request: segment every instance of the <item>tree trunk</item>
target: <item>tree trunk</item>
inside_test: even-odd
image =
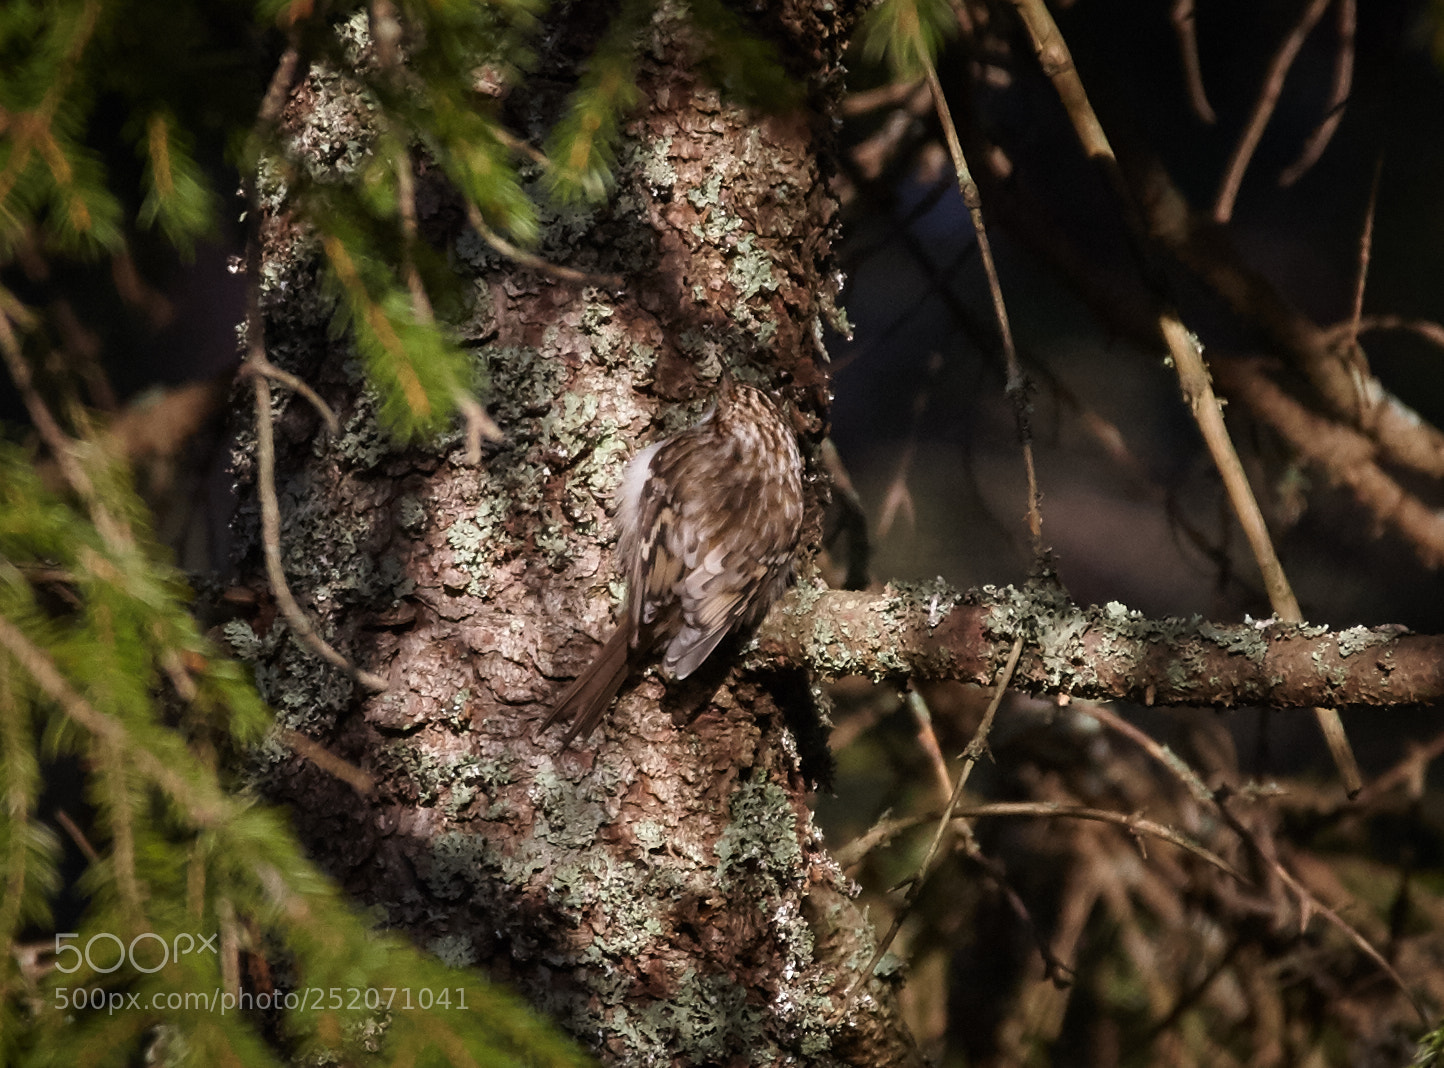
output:
[[[600,648],[622,597],[611,555],[610,502],[626,459],[641,446],[698,418],[724,366],[787,399],[807,454],[824,434],[829,383],[819,340],[833,285],[830,222],[836,209],[823,172],[827,103],[836,92],[842,23],[831,5],[795,5],[773,14],[765,28],[811,96],[811,110],[765,118],[732,104],[699,79],[684,28],[662,8],[638,66],[644,101],[628,122],[607,204],[545,216],[540,255],[579,271],[622,278],[621,287],[565,279],[506,259],[462,228],[452,194],[424,177],[417,192],[423,232],[446,245],[472,301],[462,332],[491,381],[487,406],[506,436],[476,467],[465,464],[459,434],[433,448],[399,447],[382,434],[347,341],[328,338],[312,253],[279,213],[265,223],[269,356],[312,382],[341,415],[342,433],[330,439],[305,401],[282,396],[275,405],[284,566],[294,591],[322,634],[358,665],[388,680],[387,692],[368,693],[297,645],[279,616],[238,631],[280,720],[376,778],[368,796],[299,755],[276,750],[259,776],[269,797],[291,805],[300,834],[345,889],[449,962],[476,966],[518,988],[606,1058],[635,1063],[908,1063],[918,1057],[885,986],[876,980],[846,1007],[843,996],[872,952],[872,934],[810,818],[806,779],[777,695],[807,693],[796,681],[717,670],[706,681],[667,685],[651,670],[631,679],[594,738],[562,751],[555,736],[533,736],[555,697]],[[342,158],[366,120],[342,78],[314,71],[293,97],[288,120],[322,160]],[[549,36],[538,70],[566,86],[597,33],[596,12],[573,4]],[[251,585],[262,590],[250,459],[242,452],[238,547]],[[561,101],[507,101],[524,134],[536,140]],[[815,546],[822,495],[813,479],[804,542]]]

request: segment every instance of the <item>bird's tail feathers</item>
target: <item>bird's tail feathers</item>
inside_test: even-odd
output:
[[[599,722],[629,674],[631,665],[630,628],[624,624],[616,629],[591,664],[564,691],[539,729],[539,733],[547,731],[556,723],[569,723],[562,742],[564,749],[576,738],[589,736]]]

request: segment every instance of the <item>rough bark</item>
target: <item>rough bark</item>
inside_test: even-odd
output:
[[[308,377],[343,417],[340,437],[328,441],[304,402],[278,400],[276,423],[285,564],[294,589],[329,641],[390,685],[372,696],[300,649],[269,612],[231,630],[286,727],[301,729],[376,777],[377,791],[365,798],[301,758],[278,750],[259,776],[269,797],[290,804],[304,839],[346,889],[449,962],[477,966],[520,989],[606,1058],[635,1063],[909,1063],[917,1054],[880,982],[845,1010],[841,998],[871,951],[871,933],[811,821],[799,759],[767,676],[731,674],[667,689],[650,673],[631,682],[591,745],[567,751],[532,732],[568,679],[594,654],[621,597],[610,556],[609,495],[634,448],[698,416],[723,364],[778,387],[795,408],[804,444],[815,445],[825,426],[828,389],[818,338],[830,308],[832,199],[822,169],[824,114],[759,117],[727,102],[693,75],[690,46],[678,22],[663,13],[640,63],[644,103],[627,128],[614,190],[605,207],[551,216],[539,252],[576,269],[622,275],[621,291],[566,282],[513,265],[458,228],[445,191],[422,182],[422,227],[445,238],[470,287],[474,310],[462,329],[492,381],[488,408],[507,438],[476,467],[464,466],[458,439],[434,448],[399,448],[383,436],[345,340],[328,338],[308,247],[280,212],[266,224],[268,350],[272,359]],[[843,24],[834,5],[783,5],[767,27],[821,110],[833,89]],[[294,96],[288,121],[324,163],[365,142],[364,111],[338,78],[314,73]],[[594,37],[596,12],[575,5],[558,24],[539,66],[561,86]],[[541,98],[509,104],[532,136],[560,101]],[[262,589],[251,519],[243,515],[238,540],[252,586]],[[807,536],[815,540],[820,502],[813,499]]]
[[[988,685],[999,677],[1016,636],[1025,644],[1010,684],[1018,689],[1097,700],[1125,700],[1147,705],[1200,705],[1299,708],[1357,706],[1379,709],[1444,701],[1444,637],[1413,634],[1398,626],[1354,627],[1334,632],[1323,626],[1266,620],[1224,625],[1200,619],[1150,619],[1117,603],[1084,609],[1067,601],[1056,588],[986,589],[964,595],[941,584],[888,588],[879,594],[801,589],[777,606],[759,632],[753,665],[775,669],[803,665],[816,677],[865,676],[877,679],[952,679]]]

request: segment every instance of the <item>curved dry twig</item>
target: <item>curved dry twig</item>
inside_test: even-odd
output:
[[[1029,32],[1043,70],[1048,74],[1075,127],[1075,133],[1089,156],[1101,162],[1119,200],[1130,239],[1155,298],[1158,330],[1167,345],[1185,402],[1189,405],[1259,569],[1274,612],[1283,620],[1302,621],[1303,614],[1277,553],[1239,456],[1230,436],[1197,338],[1185,328],[1167,291],[1167,283],[1157,266],[1150,234],[1107,137],[1093,109],[1063,37],[1043,0],[1012,0]],[[1362,787],[1362,777],[1336,710],[1321,707],[1314,709],[1317,720],[1347,793],[1353,797]]]
[[[1215,201],[1212,216],[1217,223],[1227,222],[1231,217],[1243,177],[1277,104],[1283,83],[1306,37],[1321,17],[1331,0],[1312,0],[1297,23],[1281,43],[1271,63],[1252,113],[1226,166]]]
[[[298,641],[317,656],[345,672],[367,689],[379,692],[389,688],[386,680],[354,664],[321,637],[311,620],[295,599],[287,582],[281,557],[279,505],[275,489],[275,455],[269,382],[265,374],[254,374],[253,379],[257,445],[257,494],[261,507],[263,553],[268,580],[277,605]]]
[[[242,364],[238,372],[241,377],[258,374],[268,378],[298,394],[310,404],[326,425],[328,432],[334,436],[339,433],[339,422],[334,412],[321,396],[303,379],[271,363],[264,353],[251,352]]]
[[[1131,740],[1184,785],[1194,799],[1204,804],[1213,804],[1213,793],[1191,766],[1168,747],[1158,742],[1145,732],[1114,713],[1104,705],[1089,702],[1086,706],[1074,705],[1075,709],[1096,720],[1115,732]]]
[[[1127,831],[1134,837],[1149,837],[1175,845],[1244,885],[1252,885],[1252,881],[1224,859],[1180,831],[1138,814],[1048,801],[1000,802],[961,806],[952,810],[953,820],[961,826],[968,821],[993,817],[1039,818],[1043,819],[1066,818],[1111,824]],[[940,819],[936,812],[881,821],[863,835],[834,852],[834,859],[845,868],[856,865],[869,853],[911,829]]]
[[[277,605],[298,641],[322,659],[344,671],[365,688],[378,692],[389,688],[386,680],[353,664],[324,640],[291,593],[281,561],[279,506],[275,489],[275,459],[270,386],[260,296],[261,260],[260,213],[253,172],[243,178],[244,195],[249,208],[250,229],[246,250],[246,364],[251,365],[257,440],[257,495],[260,503],[262,523],[261,540],[268,579]],[[289,89],[302,69],[299,52],[294,46],[287,51],[277,67],[258,114],[256,125],[257,131],[272,125],[279,115]]]
[[[1190,107],[1202,122],[1213,125],[1217,120],[1206,93],[1202,78],[1197,42],[1195,0],[1175,0],[1170,13],[1170,20],[1176,33]]]
[[[1411,332],[1444,350],[1444,325],[1432,320],[1388,314],[1360,315],[1356,331],[1350,321],[1338,324],[1328,330],[1330,337],[1344,338],[1350,333],[1361,334],[1376,331],[1402,331]]]
[[[1278,184],[1285,187],[1292,185],[1315,164],[1329,144],[1341,120],[1351,94],[1354,63],[1355,34],[1357,21],[1356,0],[1339,0],[1337,8],[1337,31],[1339,42],[1336,54],[1330,96],[1323,119],[1307,140],[1297,160],[1281,173]]]
[[[986,276],[1007,370],[1005,391],[1012,404],[1016,429],[1022,450],[1028,493],[1028,520],[1035,566],[1041,566],[1044,554],[1040,497],[1032,448],[1029,395],[1031,387],[1021,368],[982,212],[981,197],[965,157],[940,81],[930,60],[926,60],[925,76],[944,134],[961,194],[970,214],[980,258]]]
[[[553,263],[516,246],[494,231],[485,221],[479,209],[473,204],[468,203],[465,208],[468,222],[481,238],[497,252],[516,263],[565,282],[603,286],[613,290],[622,289],[624,282],[620,275],[591,273]]]
[[[1015,639],[1007,662],[997,680],[994,694],[971,741],[965,750],[963,765],[929,847],[911,880],[907,894],[897,910],[889,930],[879,941],[869,962],[857,975],[842,1000],[839,1012],[845,1012],[860,989],[868,982],[897,935],[920,894],[956,813],[969,777],[978,760],[987,749],[987,740],[993,720],[1010,683],[1024,644],[1021,634]],[[966,819],[958,820],[960,831],[968,842],[972,840],[971,827]]]

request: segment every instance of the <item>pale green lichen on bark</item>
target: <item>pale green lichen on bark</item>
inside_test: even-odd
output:
[[[672,999],[652,1001],[641,1013],[632,1013],[627,1023],[632,1035],[668,1063],[680,1054],[686,1063],[721,1063],[752,1050],[763,1051],[767,1043],[764,1009],[750,1002],[747,990],[725,975],[699,975],[696,970],[689,968]],[[637,1063],[647,1063],[643,1052]]]
[[[479,963],[477,954],[471,939],[461,935],[445,935],[428,940],[425,944],[427,950],[435,956],[444,964],[452,968],[469,968]]]
[[[485,837],[453,830],[439,833],[428,842],[426,851],[417,864],[418,874],[423,884],[431,894],[444,901],[456,901],[483,883],[487,873],[495,870],[503,859]]]
[[[737,240],[734,252],[729,261],[729,277],[738,292],[739,300],[744,302],[763,292],[773,293],[779,288],[772,257],[758,245],[754,234],[746,233]]]
[[[655,193],[666,193],[674,188],[678,179],[670,158],[674,137],[664,136],[648,142],[633,142],[628,144],[626,152],[626,162],[641,174],[649,188]]]
[[[798,841],[796,814],[785,791],[772,782],[764,781],[743,783],[732,798],[730,809],[731,820],[714,847],[717,858],[716,878],[722,888],[730,887],[736,879],[762,879],[763,883],[778,885],[795,881],[802,864],[802,851]]]
[[[1346,658],[1379,646],[1388,644],[1396,636],[1390,633],[1360,626],[1355,626],[1340,632],[1337,637],[1338,652],[1341,658]]]
[[[1196,628],[1197,634],[1230,654],[1243,656],[1251,662],[1257,664],[1262,664],[1268,652],[1268,638],[1256,628],[1247,626],[1219,627],[1206,620],[1199,623]]]

